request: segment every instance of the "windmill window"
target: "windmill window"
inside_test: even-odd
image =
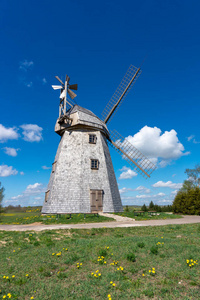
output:
[[[49,190],[45,192],[45,202],[49,201],[48,200],[50,190]]]
[[[89,134],[89,143],[93,144],[97,144],[96,143],[97,138],[95,134]]]
[[[52,165],[52,173],[56,172],[55,171],[57,161],[55,161]]]
[[[97,169],[95,170],[99,169],[99,161],[95,159],[91,159],[91,169]]]

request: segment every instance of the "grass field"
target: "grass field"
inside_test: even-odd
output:
[[[70,224],[85,223],[102,222],[113,221],[115,219],[102,216],[95,214],[81,214],[71,214],[71,219],[69,214],[57,216],[58,215],[41,215],[39,208],[38,210],[31,209],[25,212],[8,212],[1,214],[0,219],[0,224],[15,224],[15,225],[37,223],[39,222],[43,224]],[[134,211],[129,211],[131,212],[115,213],[116,214],[122,216],[133,218],[137,221],[143,220],[158,219],[181,218],[181,215],[176,215],[164,213],[160,213],[157,215],[149,216],[147,212],[144,216],[134,216]]]
[[[40,300],[47,299],[83,299],[87,300],[94,299],[179,299],[200,299],[200,274],[198,262],[200,258],[200,224],[191,224],[189,225],[173,225],[153,227],[139,227],[108,229],[104,228],[87,230],[60,230],[37,232],[0,232],[0,299],[17,299],[21,300],[34,299]]]
[[[145,212],[144,215],[137,215],[139,216],[134,215],[134,211],[129,211],[127,212],[125,211],[121,213],[115,213],[115,214],[120,216],[132,218],[136,220],[137,221],[152,220],[169,219],[173,219],[182,218],[182,216],[180,215],[171,214],[162,212],[156,213],[153,215],[149,215],[148,212]]]
[[[59,217],[56,215],[41,215],[40,211],[35,211],[37,212],[30,210],[32,211],[26,212],[18,212],[6,213],[2,214],[0,220],[0,224],[29,224],[37,222],[39,222],[43,224],[69,224],[86,223],[114,221],[114,219],[112,218],[108,218],[103,216],[99,216],[96,214],[86,214],[84,217],[84,214],[75,214],[71,215],[71,219],[69,214],[65,215],[60,215]]]

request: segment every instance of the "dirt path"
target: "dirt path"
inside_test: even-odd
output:
[[[159,226],[173,224],[185,224],[200,223],[200,216],[183,216],[183,218],[177,219],[154,220],[142,221],[135,221],[134,219],[126,218],[121,217],[121,218],[116,221],[112,222],[93,223],[75,224],[58,224],[48,225],[37,223],[39,224],[17,225],[0,225],[0,232],[1,230],[8,231],[40,231],[45,230],[68,229],[80,229],[103,228],[107,228],[126,227],[149,226]],[[113,217],[113,215],[105,214],[108,216]]]

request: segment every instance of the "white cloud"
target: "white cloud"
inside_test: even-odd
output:
[[[195,136],[196,135],[190,135],[192,136],[187,137],[187,139],[190,143],[190,141],[194,143],[195,144],[199,144],[200,142],[198,141],[196,141]]]
[[[176,195],[178,191],[179,190],[175,190],[171,192],[172,195]]]
[[[42,141],[42,130],[44,129],[35,124],[25,124],[20,126],[23,130],[22,134],[24,135],[24,140],[30,142],[36,142],[34,141],[39,142],[41,139]]]
[[[25,83],[26,86],[30,88],[31,86],[32,88],[33,83],[31,82],[27,82],[29,83]]]
[[[172,183],[172,181],[162,182],[164,181],[158,181],[158,182],[152,185],[152,186],[157,188],[158,187],[167,187],[173,189],[180,189],[182,187],[182,183]]]
[[[161,193],[159,193],[156,195],[153,196],[159,196],[160,197],[165,196],[165,193],[159,192]]]
[[[17,139],[18,139],[19,135],[17,132],[17,128],[16,127],[8,128],[4,127],[1,123],[0,126],[0,141],[1,143],[5,142],[10,139],[10,140]]]
[[[173,129],[170,131],[165,131],[162,135],[161,129],[156,127],[152,127],[144,126],[140,131],[133,136],[128,136],[126,139],[131,143],[146,156],[154,163],[158,162],[161,168],[165,166],[171,162],[171,160],[180,158],[181,156],[191,154],[188,152],[184,152],[184,147],[179,141],[177,136],[177,132]]]
[[[125,193],[129,191],[133,191],[133,189],[124,187],[121,189],[119,189],[120,194],[121,194]]]
[[[134,190],[136,191],[140,191],[144,193],[146,193],[146,194],[151,192],[151,190],[143,186],[139,186]]]
[[[19,68],[24,71],[26,71],[31,68],[34,64],[33,61],[24,60],[19,63]]]
[[[9,199],[7,199],[3,202],[4,206],[7,205],[11,204],[14,205],[19,205],[19,204],[23,206],[34,205],[42,205],[42,204],[44,197],[44,193],[46,190],[46,188],[40,183],[33,183],[35,184],[30,184],[26,187],[25,191],[22,192],[22,194],[15,196],[14,196]]]
[[[136,198],[140,199],[143,198],[143,199],[152,197],[152,196],[145,194],[143,195],[136,195]]]
[[[43,78],[42,80],[43,84],[46,84],[47,82],[46,78]]]
[[[1,148],[5,150],[4,151],[7,155],[15,157],[16,155],[17,157],[17,151],[21,150],[18,148],[18,149],[7,147],[3,147],[5,148]]]
[[[24,173],[23,170],[22,172],[21,170],[20,175],[22,175],[23,177]]]
[[[12,175],[16,175],[18,172],[15,168],[14,170],[12,166],[2,165],[0,165],[0,177],[7,177]]]
[[[51,167],[43,166],[42,165],[42,169],[47,170],[51,169]]]
[[[131,169],[126,167],[125,165],[120,171],[122,171],[122,173],[120,175],[119,179],[130,179],[138,175],[137,174],[137,173],[132,170]]]

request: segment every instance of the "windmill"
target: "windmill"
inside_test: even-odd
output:
[[[117,89],[105,108],[102,114],[102,119],[98,118],[94,113],[74,103],[73,100],[77,95],[71,90],[77,90],[77,84],[69,85],[70,78],[67,74],[65,84],[57,75],[56,78],[62,85],[53,85],[53,89],[60,89],[59,117],[55,126],[55,132],[61,136],[61,138],[55,159],[52,165],[52,170],[42,210],[42,213],[85,213],[112,212],[118,212],[123,211],[121,200],[115,175],[109,150],[108,143],[137,171],[146,178],[150,177],[156,166],[149,160],[125,138],[122,137],[116,130],[111,132],[108,131],[107,125],[115,114],[140,75],[142,70],[131,65],[125,75]]]

